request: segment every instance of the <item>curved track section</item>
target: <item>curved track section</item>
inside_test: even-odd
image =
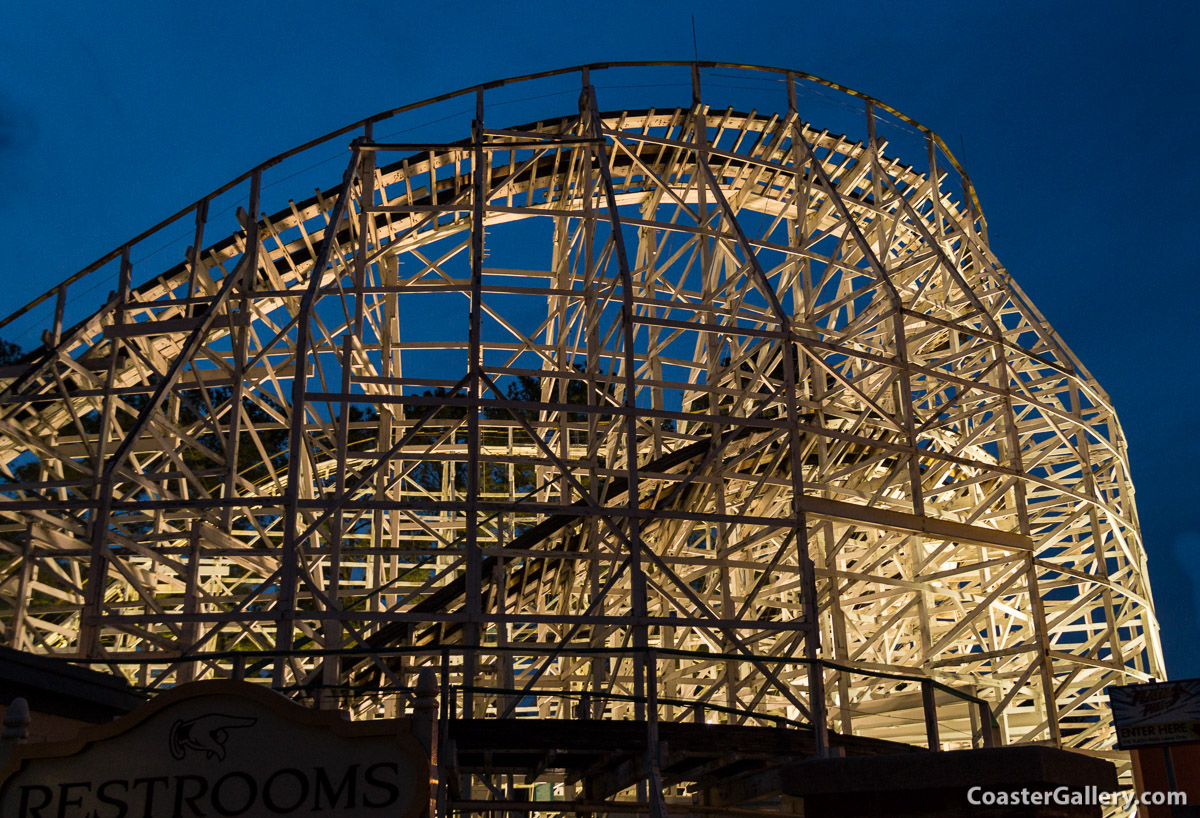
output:
[[[24,650],[104,663],[148,688],[206,677],[246,677],[361,711],[396,712],[421,667],[440,666],[465,714],[638,717],[651,705],[663,720],[778,718],[827,724],[836,731],[921,743],[927,734],[921,705],[936,705],[944,745],[966,746],[978,732],[977,710],[951,691],[986,701],[1006,742],[1049,741],[1106,753],[1114,738],[1101,694],[1106,685],[1163,675],[1122,436],[1107,397],[1026,300],[992,254],[971,188],[933,135],[852,94],[863,139],[838,136],[800,118],[814,80],[785,72],[736,69],[775,93],[772,115],[712,105],[695,72],[691,107],[616,110],[592,69],[552,74],[580,104],[517,128],[490,99],[511,87],[501,83],[445,98],[469,106],[469,124],[448,140],[395,143],[378,136],[395,112],[361,123],[339,156],[343,181],[266,216],[269,163],[187,211],[195,226],[184,263],[148,279],[135,270],[133,243],[114,255],[110,297],[73,324],[69,283],[58,289],[41,350],[1,372],[0,455],[5,476],[0,594],[5,640]],[[239,201],[239,227],[216,244],[205,240],[218,201]],[[883,131],[917,136],[917,165],[902,164]]]

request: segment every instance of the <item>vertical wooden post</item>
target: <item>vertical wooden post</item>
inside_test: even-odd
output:
[[[973,703],[977,709],[981,740],[982,747],[989,748],[996,746],[994,726],[993,722],[994,718],[991,709],[986,702]]]
[[[31,585],[34,579],[35,562],[34,533],[34,526],[32,522],[26,525],[24,541],[22,545],[21,565],[16,596],[10,644],[13,649],[19,651],[24,650],[26,638],[26,621]]]
[[[57,347],[61,341],[65,309],[67,298],[67,286],[65,283],[59,285],[56,289],[56,293],[54,317],[49,346],[52,348]]]
[[[201,522],[197,520],[192,523],[189,535],[185,583],[184,614],[189,617],[196,617],[200,612],[199,599],[200,571],[202,557],[201,548]],[[196,642],[200,622],[192,618],[182,624],[180,642],[183,649],[177,677],[179,684],[195,681],[198,677],[196,659],[187,655]]]
[[[276,686],[283,686],[285,679],[286,655],[293,647],[295,609],[298,575],[299,553],[298,533],[300,489],[307,452],[305,429],[307,394],[307,362],[310,350],[311,320],[326,266],[331,256],[337,232],[347,208],[353,182],[361,154],[360,146],[357,141],[352,147],[352,155],[343,177],[342,184],[319,250],[314,260],[307,285],[297,313],[295,372],[292,386],[288,452],[288,479],[284,499],[284,521],[278,585],[275,608],[276,618],[275,649],[281,654],[274,662],[273,681]]]
[[[116,337],[109,339],[108,359],[100,420],[94,448],[92,498],[95,505],[90,521],[91,550],[87,568],[77,653],[82,658],[98,658],[101,648],[101,619],[109,569],[107,545],[109,520],[112,503],[112,481],[107,458],[108,440],[115,410],[113,389],[122,341]],[[129,297],[131,276],[130,246],[122,247],[116,305],[113,314],[113,324],[121,324],[124,318],[124,309]]]
[[[927,742],[930,750],[940,750],[940,741],[936,697],[936,689],[930,680],[921,680],[921,694]]]
[[[599,143],[590,150],[599,150],[598,168],[609,219],[614,250],[621,286],[620,321],[622,332],[622,367],[625,470],[627,485],[628,536],[632,546],[630,565],[631,585],[632,630],[634,653],[634,674],[635,718],[643,719],[644,707],[641,703],[645,681],[645,652],[648,642],[646,585],[642,562],[641,524],[640,520],[636,392],[637,388],[636,369],[633,280],[627,254],[616,194],[611,177],[595,90],[586,68],[583,74],[584,89],[581,98],[581,113],[586,119],[591,134]]]
[[[478,540],[480,488],[480,395],[482,364],[481,340],[482,290],[482,266],[484,246],[486,186],[486,160],[484,148],[484,90],[478,89],[475,100],[475,118],[473,123],[471,241],[471,282],[468,336],[468,391],[470,400],[467,411],[468,443],[467,450],[467,500],[465,541],[466,555],[466,620],[463,627],[467,651],[464,657],[463,706],[467,717],[474,716],[475,702],[473,687],[476,683],[477,649],[480,643],[480,623],[482,616],[482,560]]]

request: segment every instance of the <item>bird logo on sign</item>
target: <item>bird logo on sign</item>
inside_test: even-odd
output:
[[[226,752],[225,744],[228,740],[230,730],[252,727],[258,720],[254,718],[235,716],[217,713],[212,713],[192,719],[175,721],[171,728],[168,741],[171,754],[176,760],[182,760],[189,751],[203,752],[208,759],[224,760]]]

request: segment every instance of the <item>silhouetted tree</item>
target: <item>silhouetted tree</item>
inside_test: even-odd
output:
[[[17,344],[1,339],[0,340],[0,365],[9,365],[18,363],[24,356],[24,352]]]

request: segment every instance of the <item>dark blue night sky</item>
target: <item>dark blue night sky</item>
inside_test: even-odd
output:
[[[1133,474],[1169,672],[1175,677],[1200,676],[1200,652],[1194,649],[1200,616],[1200,372],[1193,338],[1200,316],[1199,156],[1191,140],[1200,128],[1200,4],[1177,2],[802,2],[649,2],[391,3],[344,0],[340,3],[6,3],[0,17],[0,312],[6,314],[104,253],[268,157],[369,114],[486,80],[594,61],[691,59],[694,10],[701,59],[779,66],[809,72],[872,95],[936,130],[963,159],[983,202],[996,254],[1114,400],[1129,441]],[[10,338],[29,347],[35,338]]]

